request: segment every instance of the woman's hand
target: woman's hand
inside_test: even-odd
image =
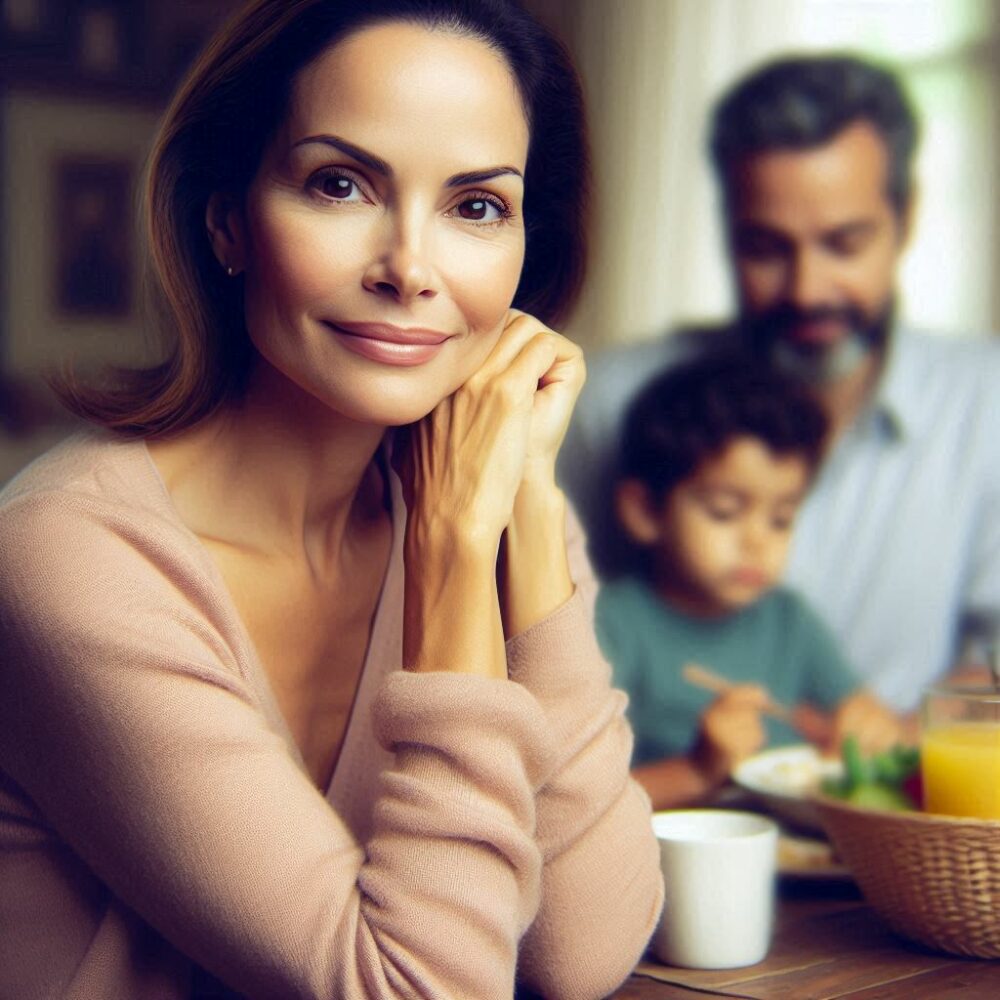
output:
[[[533,399],[523,474],[505,536],[498,585],[502,603],[505,634],[509,637],[523,633],[567,601],[574,591],[566,553],[566,502],[555,481],[555,462],[586,374],[581,349],[525,313],[511,309],[507,330],[518,337],[546,336],[556,352],[552,363],[539,379]]]
[[[501,534],[510,520],[513,506],[528,460],[534,465],[545,463],[564,435],[573,400],[565,401],[570,390],[564,358],[568,342],[525,314],[512,310],[501,336],[483,365],[455,393],[441,402],[429,415],[407,429],[407,441],[396,464],[403,482],[411,522],[449,537],[457,534],[495,552]]]
[[[496,562],[501,536],[511,521],[529,457],[534,467],[564,432],[562,395],[557,386],[536,414],[536,398],[553,368],[559,367],[562,339],[525,315],[512,313],[496,345],[482,366],[458,390],[400,436],[393,460],[402,481],[408,512],[404,554],[406,568],[403,663],[410,670],[450,670],[506,677],[506,661],[496,579]]]
[[[550,336],[555,352],[554,361],[539,380],[533,402],[528,448],[525,463],[525,479],[545,483],[554,482],[554,468],[559,449],[565,437],[576,401],[585,382],[586,372],[582,349],[526,313],[512,309],[509,313],[507,331],[516,332],[518,336],[529,336],[533,333]]]

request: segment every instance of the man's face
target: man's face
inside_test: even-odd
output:
[[[888,198],[888,155],[883,140],[869,123],[858,123],[847,127],[826,145],[804,150],[780,150],[752,156],[731,176],[728,201],[730,245],[742,319],[756,345],[789,361],[820,381],[841,375],[845,356],[860,356],[859,345],[866,349],[882,345],[892,304],[896,270],[907,227]]]

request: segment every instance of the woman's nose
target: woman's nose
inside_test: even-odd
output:
[[[405,224],[387,219],[387,231],[365,273],[363,281],[364,287],[370,292],[391,297],[397,301],[407,303],[421,297],[429,298],[437,295],[436,274],[430,255],[430,237],[413,224]]]

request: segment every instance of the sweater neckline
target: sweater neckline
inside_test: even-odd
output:
[[[382,465],[383,472],[387,474],[392,538],[389,557],[381,585],[360,675],[345,728],[337,763],[325,789],[319,789],[331,803],[337,796],[338,788],[345,782],[346,762],[352,759],[349,746],[363,739],[367,726],[364,717],[385,671],[378,671],[379,658],[375,652],[393,641],[388,632],[392,615],[388,612],[395,595],[402,597],[402,541],[405,525],[405,507],[400,483],[388,459]],[[294,737],[278,704],[272,685],[247,627],[240,614],[220,569],[208,549],[180,517],[169,491],[144,439],[138,439],[139,457],[165,511],[177,529],[185,535],[209,578],[240,645],[238,663],[245,663],[248,669],[245,676],[261,699],[267,716],[284,740],[297,764],[311,783],[312,779]]]

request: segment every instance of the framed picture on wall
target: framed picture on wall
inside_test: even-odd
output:
[[[158,115],[154,110],[10,91],[0,102],[3,106],[2,165],[4,227],[0,231],[3,244],[0,304],[2,371],[34,378],[68,363],[82,372],[112,364],[130,364],[144,359],[153,340],[151,321],[142,308],[143,245],[137,225],[137,195]]]
[[[133,203],[133,163],[127,159],[90,159],[59,155],[53,162],[51,176],[51,198],[55,208],[54,251],[52,255],[52,300],[58,312],[67,317],[100,317],[119,318],[130,314],[132,304],[133,226],[130,209]]]
[[[0,39],[9,47],[23,46],[46,47],[50,53],[65,39],[65,13],[60,11],[53,0],[0,0]]]

